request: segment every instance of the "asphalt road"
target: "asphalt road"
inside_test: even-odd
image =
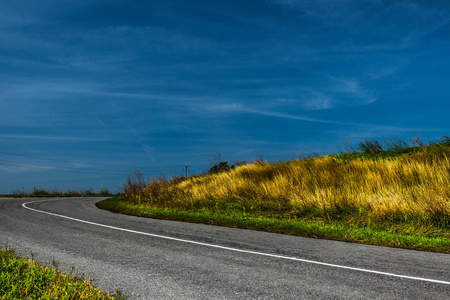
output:
[[[450,255],[363,245],[212,226],[142,218],[120,215],[97,209],[95,203],[99,198],[29,199],[0,199],[0,244],[11,247],[22,255],[46,262],[57,262],[61,270],[70,270],[73,266],[76,273],[95,278],[94,283],[104,291],[122,290],[131,299],[432,299],[450,299]]]

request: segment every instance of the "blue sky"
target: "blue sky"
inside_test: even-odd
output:
[[[137,166],[147,175],[181,173],[186,163],[192,172],[199,172],[209,167],[213,155],[219,152],[224,160],[249,160],[260,157],[273,161],[295,158],[298,153],[335,151],[347,141],[355,143],[367,138],[383,140],[396,136],[406,139],[419,136],[426,140],[448,135],[450,103],[450,1],[341,1],[337,0],[173,1],[46,0],[40,1],[4,0],[0,5],[0,193],[8,193],[15,189],[39,187],[61,189],[107,188],[116,191]]]

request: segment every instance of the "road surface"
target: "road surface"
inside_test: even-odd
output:
[[[11,247],[22,255],[46,262],[57,262],[61,270],[70,270],[73,266],[75,273],[95,278],[94,283],[104,291],[120,290],[133,299],[435,299],[450,299],[450,255],[314,239],[198,224],[193,224],[120,215],[97,209],[95,204],[100,198],[66,198],[28,199],[0,199],[0,244]]]

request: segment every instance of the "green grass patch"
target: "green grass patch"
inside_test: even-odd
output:
[[[65,274],[58,270],[55,265],[48,267],[44,266],[40,263],[19,257],[15,252],[9,249],[0,248],[0,300],[15,299],[126,299],[120,292],[110,295],[94,287],[88,279],[72,276],[72,274]]]
[[[364,218],[349,217],[336,220],[318,216],[311,213],[298,216],[290,216],[274,213],[266,214],[262,212],[245,212],[235,209],[213,209],[209,208],[191,209],[162,208],[144,204],[132,204],[122,200],[117,196],[112,198],[98,202],[97,207],[114,212],[136,216],[207,224],[256,230],[307,237],[327,239],[375,245],[445,253],[450,253],[450,232],[444,228],[438,228],[431,226],[414,226],[414,223],[408,222],[400,223],[391,221],[367,223]]]

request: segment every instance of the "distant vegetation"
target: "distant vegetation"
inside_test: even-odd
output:
[[[57,269],[56,263],[48,267],[42,265],[37,262],[19,257],[15,252],[9,249],[0,248],[0,299],[4,300],[15,299],[96,299],[126,299],[119,291],[111,295],[103,292],[94,287],[89,280],[63,273]]]
[[[59,191],[55,189],[51,190],[40,188],[32,188],[34,189],[28,192],[22,189],[17,189],[13,191],[10,195],[1,195],[5,196],[18,198],[25,197],[88,197],[103,196],[108,197],[114,195],[106,188],[104,188],[98,192],[94,192],[91,188],[84,190],[71,190],[64,192]]]
[[[261,159],[250,163],[233,165],[220,161],[203,174],[188,177],[176,176],[170,178],[160,177],[147,181],[140,172],[127,179],[120,200],[108,208],[118,211],[157,217],[172,218],[309,236],[445,252],[450,252],[450,137],[445,136],[436,142],[423,143],[418,137],[406,142],[398,138],[382,143],[375,140],[365,140],[354,146],[349,146],[342,153],[320,156],[310,155],[289,162],[269,163]]]

